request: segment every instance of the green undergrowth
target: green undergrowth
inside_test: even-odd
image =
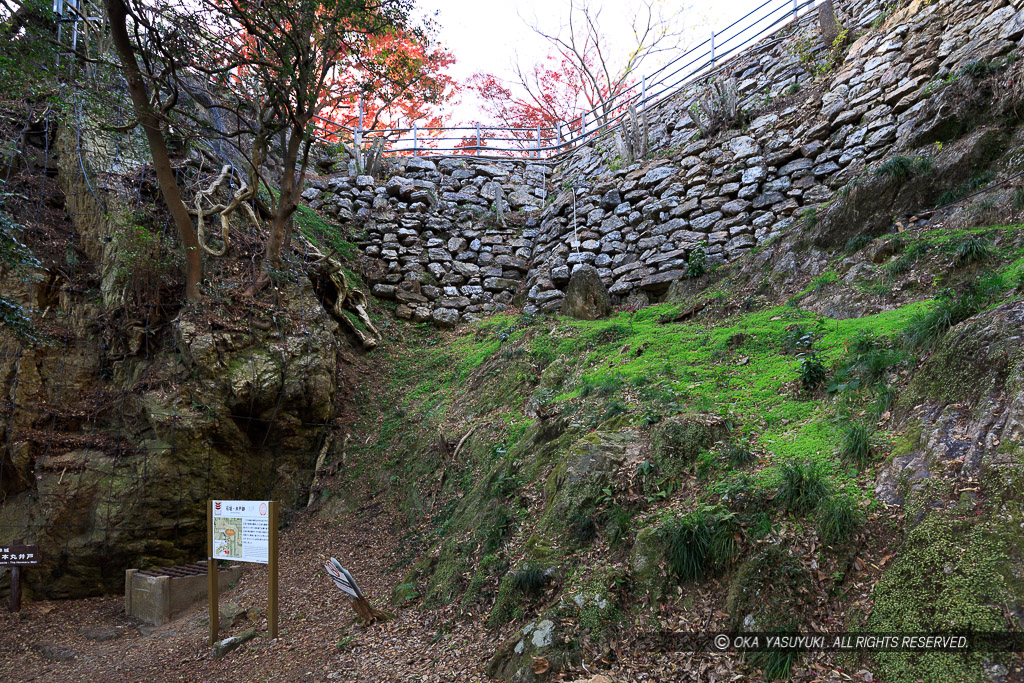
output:
[[[980,518],[975,516],[976,511],[969,502],[965,508],[932,512],[908,534],[905,545],[891,568],[876,586],[873,595],[874,609],[867,623],[868,629],[882,632],[975,633],[987,634],[1008,632],[1011,628],[1007,610],[1020,594],[1021,583],[1014,565],[1020,561],[1018,531],[996,517]],[[983,671],[1002,658],[999,654],[972,652],[966,655],[940,652],[890,652],[873,655],[885,679],[897,683],[916,681],[988,681]]]
[[[384,392],[377,405],[375,437],[353,449],[379,463],[409,522],[409,556],[395,601],[431,608],[455,602],[496,628],[545,615],[564,578],[583,567],[583,556],[628,558],[629,573],[621,577],[625,600],[602,594],[577,608],[588,612],[586,632],[599,635],[633,603],[641,610],[689,584],[718,576],[733,584],[735,572],[753,587],[774,580],[764,557],[750,553],[765,541],[813,532],[827,555],[849,554],[867,521],[876,466],[886,462],[892,438],[882,431],[898,392],[915,370],[919,358],[949,326],[998,302],[1019,283],[1022,258],[1015,227],[906,235],[892,257],[941,258],[955,274],[921,300],[861,318],[833,319],[788,304],[728,313],[721,295],[703,313],[675,323],[695,302],[665,303],[595,321],[505,314],[445,334],[427,326],[405,326],[403,343],[389,351]],[[734,619],[757,611],[733,591]],[[759,611],[753,620],[773,630],[789,625]],[[822,291],[839,281],[831,269],[810,285]],[[791,660],[750,662],[767,670],[787,671]],[[951,300],[962,307],[946,315]]]
[[[440,341],[433,331],[418,330],[391,363],[392,400],[385,405],[377,442],[364,447],[384,456],[396,484],[434,470],[439,463],[428,453],[442,423],[455,417],[465,424],[488,423],[490,443],[463,450],[456,464],[467,477],[464,493],[481,480],[473,471],[502,475],[523,484],[533,479],[547,460],[515,456],[515,448],[536,421],[522,413],[527,404],[562,412],[572,434],[583,433],[609,420],[642,429],[655,424],[653,434],[671,447],[671,435],[659,425],[676,414],[708,414],[724,421],[730,444],[743,444],[735,465],[729,447],[714,448],[724,465],[695,451],[665,463],[651,460],[668,477],[696,465],[713,477],[712,488],[730,485],[730,473],[750,461],[762,464],[746,474],[746,485],[773,492],[782,484],[787,463],[809,463],[832,490],[859,476],[857,468],[868,464],[862,451],[852,458],[841,458],[850,428],[836,416],[837,406],[850,410],[864,408],[858,402],[885,399],[884,382],[878,379],[904,358],[893,350],[908,323],[935,304],[919,302],[877,315],[836,321],[785,305],[717,320],[666,324],[660,321],[679,311],[679,305],[663,304],[593,322],[500,315]],[[800,384],[801,354],[811,348],[827,374],[825,384],[811,392]],[[869,335],[875,347],[858,352]],[[507,462],[527,462],[521,469],[507,467]],[[872,394],[867,385],[882,387]]]
[[[893,255],[879,270],[879,285],[888,285],[900,280],[914,270],[930,273],[930,282],[919,283],[938,289],[975,276],[978,271],[988,269],[1003,289],[1014,287],[1024,274],[1024,231],[1020,225],[995,226],[960,229],[944,229],[901,233],[887,239],[883,247]]]
[[[352,260],[357,254],[357,248],[355,244],[346,239],[344,232],[339,226],[330,224],[314,210],[300,203],[296,208],[293,220],[299,232],[323,251],[333,250],[336,254],[346,260]]]

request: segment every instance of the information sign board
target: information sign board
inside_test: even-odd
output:
[[[270,549],[269,501],[247,501],[213,500],[213,556],[217,559],[268,564]]]

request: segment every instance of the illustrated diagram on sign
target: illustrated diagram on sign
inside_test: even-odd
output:
[[[221,517],[214,519],[214,553],[215,557],[234,558],[243,558],[243,551],[242,530],[243,522],[242,518],[227,518]]]
[[[213,500],[211,506],[213,520],[211,556],[220,559],[267,564],[269,560],[269,542],[270,538],[268,501],[239,501]]]

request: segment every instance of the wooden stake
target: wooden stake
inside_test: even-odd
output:
[[[208,503],[208,558],[207,562],[208,584],[209,624],[210,624],[209,643],[211,647],[215,644],[219,630],[219,607],[218,603],[219,597],[217,561],[214,555],[213,514],[213,503],[211,499]]]
[[[278,635],[278,501],[269,501],[269,547],[268,568],[269,572],[268,587],[268,624],[270,639],[276,639]]]
[[[354,610],[366,626],[374,623],[379,620],[386,620],[388,616],[387,614],[378,610],[371,605],[364,597],[353,599],[350,601]]]
[[[21,608],[22,589],[21,582],[21,567],[17,566],[12,566],[10,570],[10,583],[9,610],[12,612],[18,612]],[[13,545],[24,545],[24,539],[15,539]]]

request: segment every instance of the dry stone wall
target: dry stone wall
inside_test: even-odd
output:
[[[718,77],[735,79],[743,108],[755,114],[746,128],[728,131],[713,139],[702,139],[688,112],[699,96],[695,89],[683,93],[649,120],[652,138],[666,158],[614,171],[614,144],[580,149],[553,174],[564,188],[543,215],[527,285],[526,312],[558,311],[571,273],[583,263],[593,264],[617,301],[636,296],[642,303],[659,297],[675,280],[685,276],[690,252],[701,248],[710,262],[730,261],[790,228],[806,214],[830,200],[839,189],[887,156],[917,144],[930,95],[968,62],[998,58],[1015,49],[1024,34],[1024,11],[1004,0],[913,2],[872,28],[885,4],[868,0],[846,5],[845,23],[857,37],[837,72],[815,81],[797,57],[796,43],[816,31],[811,16],[788,38],[754,50],[727,63]]]
[[[765,40],[721,65],[714,77],[732,82],[749,119],[741,126],[704,139],[689,114],[705,86],[696,83],[648,115],[653,157],[623,169],[611,135],[579,149],[555,167],[539,163],[415,158],[405,161],[395,176],[380,186],[367,177],[335,178],[310,191],[310,198],[341,217],[365,220],[364,253],[379,266],[370,270],[375,295],[398,300],[398,316],[449,325],[507,308],[515,299],[527,313],[559,311],[572,272],[583,264],[593,264],[615,303],[656,301],[673,281],[686,275],[691,252],[702,249],[709,264],[729,261],[793,227],[794,223],[831,200],[839,189],[895,153],[928,153],[920,146],[942,138],[921,133],[941,129],[942,115],[928,101],[970,63],[1004,57],[1020,47],[1024,32],[1023,0],[917,0],[894,4],[883,0],[836,3],[853,42],[835,70],[822,69],[827,52],[817,41],[816,15],[811,14],[781,36]],[[499,196],[524,217],[519,228],[497,226],[488,214]]]
[[[432,321],[443,327],[474,320],[479,316],[507,310],[530,268],[537,220],[533,217],[545,203],[550,166],[520,161],[487,161],[455,158],[433,159],[417,157],[398,160],[389,180],[379,183],[370,176],[338,176],[314,182],[303,194],[313,207],[344,220],[358,220],[365,230],[358,245],[374,265],[365,270],[375,296],[397,301],[396,316],[418,322]]]

